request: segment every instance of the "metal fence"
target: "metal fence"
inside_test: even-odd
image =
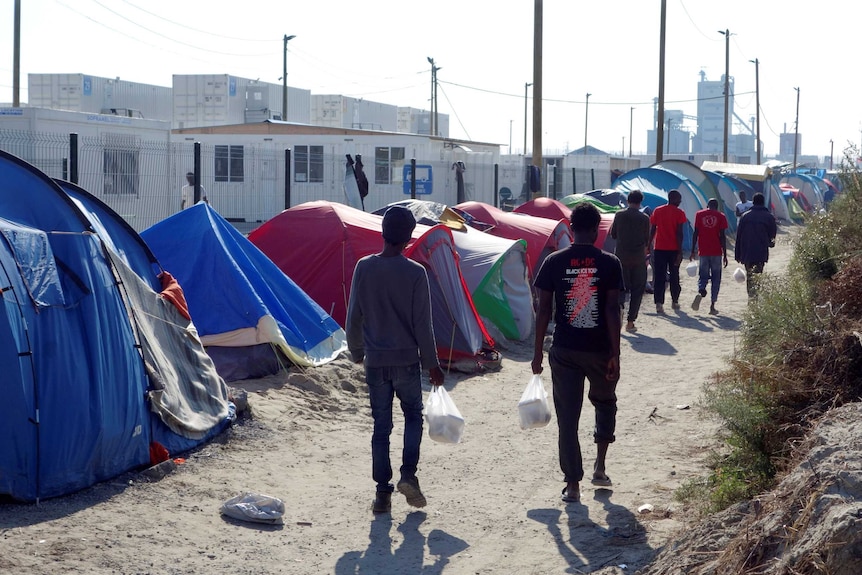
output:
[[[309,151],[307,146],[288,151],[271,144],[214,145],[191,142],[171,142],[167,133],[164,140],[148,140],[129,134],[105,134],[87,137],[0,129],[0,148],[29,162],[51,177],[74,182],[109,205],[135,229],[141,231],[180,210],[182,189],[188,172],[196,172],[203,192],[211,206],[241,231],[247,233],[283,210],[302,203],[317,200],[348,203],[345,193],[346,157],[328,153]],[[363,205],[366,211],[373,211],[393,202],[412,197],[452,205],[473,200],[511,209],[533,197],[529,190],[526,165],[499,165],[482,162],[479,157],[462,165],[429,158],[374,157],[363,159],[370,189]],[[540,195],[557,198],[595,188],[595,175],[591,170],[558,168],[543,174]],[[414,174],[417,180],[414,194],[410,179]]]
[[[0,148],[29,162],[51,177],[73,181],[103,201],[140,231],[180,210],[182,186],[186,184],[185,173],[197,171],[201,187],[211,206],[243,232],[247,232],[289,207],[317,199],[347,203],[344,189],[347,158],[330,154],[318,154],[313,158],[263,143],[225,146],[143,139],[132,135],[105,134],[96,137],[4,130],[0,130]],[[457,170],[446,162],[418,157],[416,177],[433,174],[433,181],[419,180],[415,197],[450,204],[471,200],[495,203],[495,166],[478,164],[465,168],[459,187]],[[369,212],[412,195],[410,182],[405,180],[405,166],[410,167],[412,158],[394,158],[382,162],[378,159],[364,159],[370,189],[363,206]]]

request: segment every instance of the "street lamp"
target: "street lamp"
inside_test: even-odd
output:
[[[754,60],[750,60],[750,62],[755,64],[756,72],[756,150],[757,164],[759,165],[761,162],[762,153],[760,135],[760,116],[759,93],[759,61],[756,57]]]
[[[797,168],[798,146],[798,123],[799,111],[800,89],[799,87],[793,87],[797,94],[796,116],[795,125],[794,148],[793,170],[795,173]]]
[[[723,147],[723,160],[726,164],[728,161],[728,149],[729,127],[729,41],[731,34],[728,30],[718,32],[726,37],[726,53],[724,91],[724,124]]]
[[[524,117],[524,144],[523,153],[526,157],[527,145],[527,131],[528,109],[528,87],[532,86],[532,83],[525,83],[525,89],[524,104],[525,108]]]
[[[289,36],[285,34],[283,40],[284,44],[283,73],[282,77],[283,85],[282,110],[282,120],[287,122],[287,103],[288,99],[287,78],[287,49],[288,41],[293,39],[297,36],[293,35]]]
[[[585,114],[586,112],[585,121],[585,132],[584,155],[588,154],[587,153],[587,147],[588,125],[588,116],[589,98],[591,95],[590,93],[586,93],[586,99]]]

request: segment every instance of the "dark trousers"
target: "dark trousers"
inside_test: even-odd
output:
[[[632,266],[622,265],[622,275],[625,291],[620,293],[620,305],[623,309],[625,301],[625,293],[629,293],[629,308],[627,316],[627,321],[634,322],[637,318],[645,290],[647,278],[647,269],[645,263]]]
[[[401,478],[410,478],[415,476],[418,464],[423,430],[421,372],[420,363],[407,366],[377,367],[366,367],[366,380],[369,390],[371,409],[374,425],[371,443],[372,451],[372,473],[378,491],[392,492],[394,489],[391,483],[392,471],[390,460],[390,436],[393,426],[393,400],[396,395],[400,401],[401,409],[404,415],[404,432],[402,456]]]
[[[560,465],[566,482],[582,481],[584,473],[582,456],[578,436],[579,420],[584,402],[584,383],[587,378],[590,383],[588,397],[595,409],[595,424],[593,436],[596,443],[611,443],[615,441],[615,420],[617,409],[617,399],[615,394],[616,382],[608,381],[606,377],[608,356],[600,353],[579,352],[553,345],[548,353],[552,376],[554,401],[559,433],[558,445]]]
[[[654,283],[654,301],[656,305],[663,305],[665,300],[665,293],[668,275],[669,275],[671,297],[673,302],[678,302],[681,292],[681,287],[679,273],[679,266],[677,259],[680,253],[678,250],[653,250],[653,257]]]
[[[756,297],[756,288],[757,278],[754,277],[754,274],[760,274],[764,271],[765,262],[759,262],[757,263],[748,263],[744,264],[746,273],[746,284],[748,296],[751,298]]]

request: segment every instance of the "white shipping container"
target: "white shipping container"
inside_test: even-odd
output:
[[[172,114],[172,88],[127,81],[119,78],[107,78],[83,74],[28,74],[29,104],[34,107],[56,109],[92,113],[107,113],[130,117],[140,117],[157,120],[170,121]]]

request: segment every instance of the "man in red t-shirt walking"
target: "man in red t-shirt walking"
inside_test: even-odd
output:
[[[706,296],[706,284],[711,281],[711,304],[709,313],[713,315],[719,314],[715,307],[718,296],[721,282],[722,267],[727,267],[726,240],[725,231],[728,227],[727,217],[718,208],[718,200],[713,198],[708,201],[707,208],[696,213],[690,261],[694,260],[695,250],[699,257],[699,269],[698,292],[692,304],[692,309],[698,310],[702,298]]]
[[[672,303],[672,308],[677,311],[680,307],[678,302],[681,291],[679,268],[682,260],[683,226],[687,221],[685,213],[678,207],[681,203],[682,198],[679,190],[669,190],[668,195],[668,204],[656,208],[650,217],[650,242],[652,246],[654,285],[654,299],[657,314],[664,314],[664,304],[667,279],[669,274]]]

